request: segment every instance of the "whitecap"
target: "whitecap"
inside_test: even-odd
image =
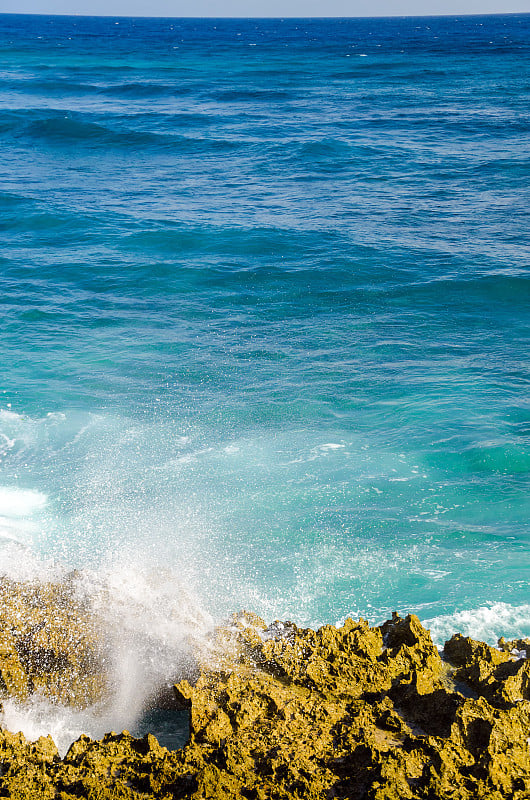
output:
[[[423,624],[430,629],[433,640],[438,644],[442,644],[456,632],[495,645],[502,635],[507,639],[518,638],[524,638],[530,634],[530,605],[526,604],[515,606],[500,601],[475,608],[458,611],[452,614],[441,615],[428,619],[422,620]]]
[[[16,487],[0,487],[0,516],[10,518],[29,517],[37,511],[41,511],[46,505],[47,501],[46,495],[39,491],[24,489],[20,489]]]

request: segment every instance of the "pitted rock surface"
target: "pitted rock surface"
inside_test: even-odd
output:
[[[325,626],[317,631],[277,622],[270,626],[251,614],[239,614],[217,631],[195,682],[182,681],[175,686],[176,703],[190,710],[190,737],[184,749],[170,751],[160,745],[152,734],[138,740],[126,732],[109,734],[97,742],[83,735],[61,759],[49,736],[31,744],[20,734],[0,731],[0,797],[53,800],[135,800],[189,798],[268,800],[348,798],[354,800],[520,800],[530,799],[530,709],[527,662],[516,646],[498,649],[457,635],[448,642],[442,657],[415,615],[394,618],[376,628],[363,621],[347,620],[341,628]],[[16,631],[4,624],[5,638],[0,640],[0,661],[5,693],[13,690],[22,698],[34,679],[35,663],[14,658]],[[42,666],[55,674],[58,664],[51,658]]]
[[[79,595],[75,581],[76,573],[72,573],[64,581],[55,583],[17,582],[2,578],[0,582],[0,699],[8,697],[23,701],[35,693],[52,701],[83,708],[98,702],[105,696],[107,680],[103,667],[104,657],[101,633],[101,621],[96,619],[85,598]]]

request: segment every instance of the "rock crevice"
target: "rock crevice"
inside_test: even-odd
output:
[[[187,798],[284,800],[288,798],[370,800],[522,800],[530,799],[530,702],[529,641],[500,642],[500,650],[457,634],[448,641],[441,655],[416,616],[394,617],[379,627],[348,619],[341,628],[325,626],[316,631],[278,622],[270,626],[251,614],[240,613],[216,631],[194,681],[181,680],[174,686],[175,703],[190,710],[190,736],[181,750],[167,750],[151,734],[139,740],[126,732],[108,734],[98,741],[82,735],[61,759],[49,736],[31,744],[19,733],[0,730],[0,796],[17,798],[134,800]],[[41,594],[35,615],[17,628],[5,612],[0,620],[0,693],[23,700],[39,686],[62,701],[76,702],[76,686],[95,673],[102,688],[106,677],[94,671],[98,652],[97,635],[77,643],[77,661],[61,643],[50,619],[39,628],[45,598]],[[90,695],[83,689],[82,702]]]

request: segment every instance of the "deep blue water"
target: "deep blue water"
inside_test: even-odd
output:
[[[2,15],[0,19],[0,392],[0,531],[5,540],[2,569],[12,573],[31,557],[97,570],[111,565],[177,577],[215,617],[240,608],[312,625],[362,615],[377,623],[394,609],[417,612],[440,637],[455,628],[483,636],[530,634],[528,522],[530,469],[528,212],[530,16],[325,20],[158,20]]]

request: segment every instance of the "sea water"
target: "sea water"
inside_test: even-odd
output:
[[[393,611],[418,613],[440,645],[455,630],[494,642],[497,636],[530,635],[528,522],[530,473],[528,217],[530,16],[305,20],[130,19],[1,15],[0,20],[0,572],[21,579],[59,577],[75,567],[86,591],[110,593],[118,627],[116,667],[134,683],[179,663],[180,653],[230,612],[242,609],[312,627],[362,615],[377,624]],[[17,710],[16,724],[35,735],[51,728],[58,736],[130,724],[139,711],[126,680],[112,718],[65,721],[38,708]]]

